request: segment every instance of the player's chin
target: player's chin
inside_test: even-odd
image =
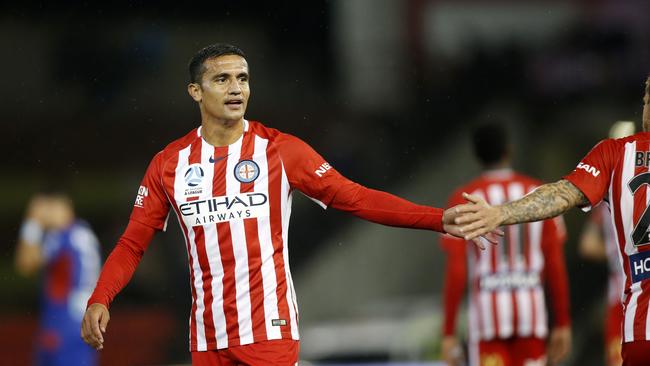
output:
[[[226,117],[226,119],[234,121],[242,119],[244,115],[245,109],[243,108],[239,110],[234,110],[226,111],[225,115]]]

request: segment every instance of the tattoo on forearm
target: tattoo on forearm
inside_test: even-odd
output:
[[[536,221],[558,216],[573,207],[588,205],[589,201],[580,190],[567,180],[563,179],[557,182],[543,185],[534,191],[520,199],[506,204],[501,207],[504,214],[505,220],[502,224],[511,224]]]

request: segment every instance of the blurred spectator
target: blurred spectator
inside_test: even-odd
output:
[[[36,351],[35,364],[40,365],[66,366],[71,365],[95,365],[97,361],[96,351],[84,343],[79,334],[80,325],[85,309],[85,303],[89,296],[97,279],[100,266],[99,243],[88,224],[76,218],[72,203],[66,195],[59,193],[40,193],[31,198],[19,236],[15,260],[16,271],[25,276],[34,275],[43,267],[40,306],[40,323],[36,339]]]

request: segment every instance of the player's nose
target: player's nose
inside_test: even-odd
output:
[[[228,91],[230,95],[231,94],[236,95],[241,94],[242,91],[240,85],[237,83],[231,83]]]

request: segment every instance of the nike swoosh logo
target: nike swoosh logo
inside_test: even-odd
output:
[[[219,161],[224,159],[230,155],[229,153],[228,155],[227,155],[214,159],[212,155],[209,159],[210,164],[211,163],[215,163]]]

